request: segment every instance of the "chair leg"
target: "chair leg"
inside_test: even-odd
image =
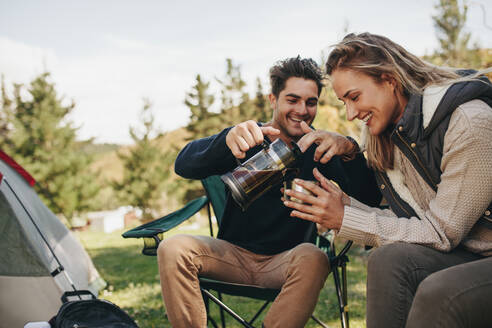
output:
[[[338,267],[335,267],[332,273],[334,277],[334,281],[339,305],[340,316],[342,328],[349,328],[348,315],[347,307],[346,302],[347,299],[346,292],[347,294],[346,285],[345,262],[342,265],[342,271],[343,287],[342,287],[339,274]]]
[[[242,318],[216,297],[208,291],[207,290],[202,288],[202,294],[203,292],[206,296],[220,307],[222,308],[236,320],[245,327],[248,328],[255,328]]]
[[[263,304],[263,305],[254,316],[248,323],[252,325],[254,321],[255,321],[268,305],[271,302],[267,301]]]
[[[207,318],[207,322],[210,322],[213,326],[215,328],[219,328],[217,324],[214,319],[210,316],[209,307],[209,298],[207,294],[205,294],[203,288],[202,290],[202,295],[204,302],[206,310]]]
[[[329,328],[329,326],[328,326],[324,323],[318,319],[318,318],[313,315],[311,315],[311,318],[317,323],[324,328]]]
[[[342,268],[342,281],[343,291],[342,289],[343,295],[344,303],[344,311],[346,326],[343,328],[349,328],[349,321],[348,302],[348,297],[347,280],[346,267],[346,263],[343,263]]]
[[[219,306],[220,311],[220,315],[222,326],[222,328],[226,328],[226,323],[224,314],[224,310],[223,308]],[[221,302],[222,300],[222,295],[219,291],[218,293],[218,298]]]

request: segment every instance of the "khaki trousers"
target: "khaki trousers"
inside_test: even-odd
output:
[[[264,327],[300,328],[304,326],[314,310],[321,289],[330,271],[328,256],[313,244],[303,243],[292,249],[273,256],[256,254],[225,241],[205,236],[177,235],[161,242],[158,249],[158,263],[163,297],[169,321],[174,328],[185,328],[197,327],[202,328],[207,326],[206,311],[200,290],[198,276],[230,282],[254,285],[269,288],[281,288],[281,292],[272,304],[264,320]]]

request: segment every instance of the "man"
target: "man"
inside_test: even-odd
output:
[[[289,209],[282,204],[280,186],[272,188],[243,211],[228,194],[218,239],[204,236],[178,235],[163,241],[158,248],[158,259],[163,297],[169,319],[173,327],[206,327],[206,312],[199,287],[198,276],[271,288],[281,288],[281,292],[271,306],[264,320],[264,327],[303,327],[313,312],[321,289],[330,270],[329,262],[325,253],[305,240],[312,224],[304,220],[289,217]],[[201,179],[211,175],[223,174],[235,168],[237,159],[246,160],[260,150],[263,140],[270,142],[280,138],[288,145],[296,141],[303,152],[299,178],[313,180],[313,171],[315,167],[339,184],[344,191],[362,201],[375,205],[380,200],[372,172],[366,167],[364,157],[358,153],[358,146],[341,135],[324,131],[314,131],[309,127],[316,116],[318,100],[323,85],[321,71],[314,61],[297,57],[284,60],[271,68],[270,73],[272,92],[269,97],[273,112],[273,119],[265,124],[247,121],[226,129],[218,134],[190,142],[178,155],[175,165],[176,173],[186,178]],[[351,153],[347,161],[333,155]],[[346,142],[332,142],[342,137]]]

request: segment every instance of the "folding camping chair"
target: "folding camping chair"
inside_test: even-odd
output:
[[[225,311],[246,328],[254,328],[253,323],[270,303],[279,295],[280,289],[272,289],[255,286],[231,283],[203,278],[199,278],[200,286],[207,310],[207,319],[214,327],[218,328],[217,322],[209,316],[209,299],[219,306],[221,323],[222,327],[226,328],[224,313]],[[211,211],[212,206],[218,225],[220,226],[226,198],[225,186],[219,176],[211,176],[201,181],[207,195],[192,200],[182,208],[161,218],[135,228],[124,233],[123,238],[143,238],[144,246],[142,251],[143,255],[156,255],[157,247],[163,238],[164,232],[168,231],[194,215],[201,209],[206,206],[207,210],[210,230],[210,235],[214,236]],[[340,253],[336,255],[334,244],[329,240],[314,233],[314,223],[311,235],[316,236],[314,240],[309,240],[315,243],[329,255],[338,301],[342,328],[349,328],[347,305],[347,293],[346,264],[348,260],[346,253],[353,242],[347,242]],[[244,319],[227,306],[222,299],[222,294],[237,296],[242,296],[265,301],[256,314],[248,321]],[[328,327],[314,316],[311,318],[323,327]],[[213,295],[209,290],[216,290],[218,297]]]

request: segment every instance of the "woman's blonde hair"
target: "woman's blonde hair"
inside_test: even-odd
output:
[[[371,76],[377,83],[381,82],[383,74],[395,80],[398,91],[408,98],[410,94],[421,94],[427,85],[434,84],[442,84],[461,79],[460,76],[451,69],[437,67],[420,59],[389,39],[385,37],[368,33],[349,34],[339,43],[335,45],[327,60],[326,67],[326,73],[330,76],[335,69],[351,69]],[[369,166],[380,171],[393,168],[394,158],[393,145],[390,138],[391,130],[387,130],[377,136],[368,135],[366,145],[368,161]]]

